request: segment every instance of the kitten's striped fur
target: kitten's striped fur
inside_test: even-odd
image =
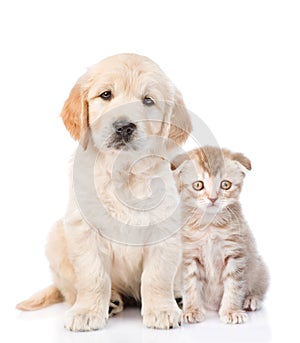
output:
[[[184,272],[184,292],[183,305],[185,320],[189,322],[199,322],[203,320],[205,313],[205,309],[218,310],[222,321],[235,324],[244,322],[247,318],[245,310],[255,310],[259,308],[268,286],[268,274],[267,269],[256,249],[255,241],[243,216],[238,198],[241,190],[246,169],[251,170],[251,163],[244,155],[231,153],[227,150],[210,147],[204,147],[192,151],[187,154],[178,156],[173,162],[172,167],[182,199],[184,215],[186,224],[182,231],[184,250],[183,254]],[[198,180],[203,181],[205,188],[199,191],[194,190],[192,184]],[[232,184],[230,190],[224,190],[219,187],[222,180],[229,180]],[[208,199],[213,197],[214,204]]]

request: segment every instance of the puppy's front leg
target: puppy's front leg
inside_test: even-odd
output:
[[[88,331],[100,329],[105,325],[108,315],[111,287],[111,282],[107,271],[108,261],[104,261],[99,250],[99,234],[92,230],[82,219],[73,223],[66,223],[66,234],[69,256],[74,268],[76,276],[76,287],[77,293],[76,302],[66,314],[65,321],[65,328],[74,331]]]
[[[152,247],[148,247],[145,255],[144,264],[144,268],[142,276],[141,292],[142,300],[142,311],[143,321],[146,326],[152,328],[166,329],[173,328],[180,326],[182,319],[182,313],[177,304],[174,297],[174,280],[176,272],[180,262],[180,254],[175,246],[172,246],[172,243],[168,244],[163,243]]]

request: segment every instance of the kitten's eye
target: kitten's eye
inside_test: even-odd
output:
[[[112,98],[112,94],[111,91],[104,91],[104,92],[100,94],[100,98],[101,98],[106,101],[108,101]]]
[[[224,190],[229,190],[231,188],[232,184],[231,182],[227,180],[223,180],[221,183],[221,188]]]
[[[151,106],[155,104],[152,98],[146,96],[142,101],[144,105],[149,106]]]
[[[204,187],[204,183],[201,181],[197,181],[192,184],[192,185],[194,189],[194,190],[199,191],[203,189]]]

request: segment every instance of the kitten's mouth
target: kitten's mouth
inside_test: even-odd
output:
[[[207,208],[206,208],[208,212],[216,212],[220,210],[220,206],[217,204],[211,204],[207,205]]]

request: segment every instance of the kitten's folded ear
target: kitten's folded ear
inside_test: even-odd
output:
[[[232,156],[232,160],[234,160],[238,162],[244,167],[248,170],[250,171],[252,169],[251,162],[248,158],[241,153],[233,153]]]
[[[183,153],[183,154],[178,155],[171,161],[170,166],[172,173],[173,176],[175,180],[178,192],[181,193],[183,188],[182,175],[182,170],[185,165],[189,160],[190,162],[190,157],[187,153]]]
[[[178,170],[176,171],[178,171],[182,169],[184,162],[189,160],[191,159],[189,155],[186,153],[182,153],[184,154],[177,155],[171,162],[170,167],[172,171]]]

